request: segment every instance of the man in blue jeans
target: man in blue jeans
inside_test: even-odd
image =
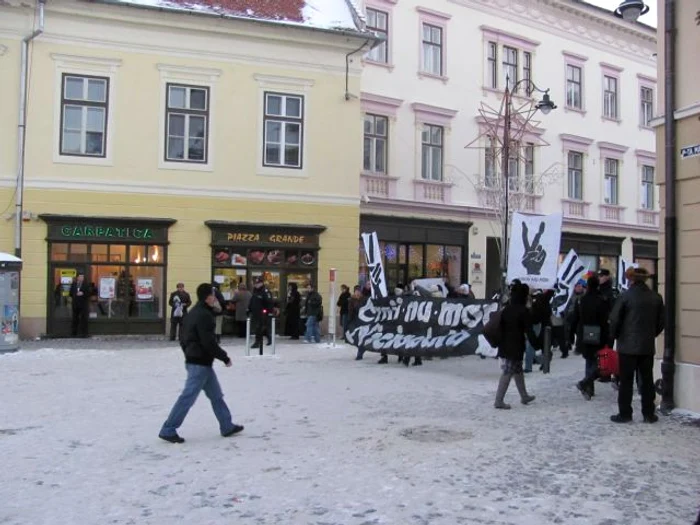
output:
[[[323,318],[322,296],[314,289],[313,285],[309,285],[305,311],[307,318],[304,342],[309,343],[313,342],[320,343],[321,339],[319,323]]]
[[[181,331],[180,343],[185,355],[187,375],[185,386],[159,433],[160,438],[171,443],[184,443],[184,439],[178,435],[177,431],[202,390],[210,400],[215,415],[219,423],[221,436],[228,437],[242,431],[245,427],[233,423],[231,414],[223,398],[223,394],[216,375],[212,367],[215,358],[224,362],[227,367],[231,367],[232,363],[226,352],[218,344],[215,337],[215,318],[213,307],[217,301],[212,285],[207,283],[201,283],[197,289],[197,304],[184,319]]]

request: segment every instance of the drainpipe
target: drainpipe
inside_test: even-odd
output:
[[[22,40],[21,49],[20,88],[18,131],[18,163],[16,187],[15,226],[15,256],[21,258],[22,225],[24,180],[25,143],[26,135],[26,114],[27,92],[28,64],[28,52],[30,42],[44,32],[44,9],[46,0],[37,0],[39,8],[39,23],[38,28]]]
[[[666,320],[663,357],[661,365],[661,412],[668,415],[675,407],[674,396],[677,298],[677,265],[678,261],[677,250],[676,153],[675,100],[675,0],[665,0],[664,51],[665,113],[664,118],[665,152],[665,253],[665,298]]]
[[[363,50],[373,39],[368,39],[359,47],[357,49],[346,54],[345,59],[345,100],[348,101],[354,96],[349,93],[349,73],[350,57],[355,54]],[[376,38],[374,44],[369,48],[372,49],[382,41]]]

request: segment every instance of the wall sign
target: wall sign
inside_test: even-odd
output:
[[[684,147],[681,150],[680,155],[682,159],[690,158],[696,156],[700,156],[700,144],[696,144],[696,145]]]
[[[307,248],[319,248],[320,235],[326,228],[322,226],[287,225],[237,223],[218,221],[206,221],[205,224],[212,230],[212,245],[221,247],[228,246],[243,246],[259,248],[278,248],[282,247]]]
[[[259,245],[260,243],[271,244],[298,245],[303,245],[314,241],[309,237],[304,235],[284,234],[268,233],[270,234],[252,233],[228,232],[226,235],[226,241],[231,243],[240,244],[250,244]]]
[[[60,235],[65,238],[72,239],[77,239],[88,238],[93,239],[97,238],[125,240],[153,240],[154,234],[150,228],[128,227],[117,227],[89,225],[65,225],[60,227]]]
[[[59,242],[145,243],[167,243],[169,226],[176,222],[172,219],[89,217],[63,215],[43,214],[38,216],[48,224],[48,240]]]

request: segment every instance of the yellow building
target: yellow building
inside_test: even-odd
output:
[[[662,216],[666,215],[669,202],[667,196],[668,189],[675,198],[675,222],[674,235],[664,226],[660,251],[660,272],[663,292],[668,297],[666,282],[674,282],[676,305],[670,305],[675,312],[670,321],[675,320],[675,330],[670,326],[672,338],[668,339],[668,329],[664,345],[658,346],[666,352],[666,372],[664,379],[668,379],[668,364],[675,362],[675,379],[672,383],[675,405],[700,413],[700,276],[697,271],[700,257],[700,231],[697,226],[700,221],[700,88],[697,81],[698,61],[697,55],[700,48],[700,2],[670,1],[671,16],[668,20],[673,30],[674,49],[669,50],[675,59],[669,66],[675,89],[669,93],[661,82],[660,116],[657,120],[657,144]],[[658,79],[666,78],[666,42],[663,37],[666,26],[666,2],[658,0],[659,30],[658,50],[659,66]],[[664,249],[675,236],[676,250],[669,244],[676,260],[668,266]],[[673,157],[667,157],[666,116],[671,121],[669,143]]]
[[[328,303],[329,270],[336,267],[338,281],[355,281],[357,268],[362,117],[359,99],[360,54],[376,42],[346,0],[324,2],[331,12],[318,11],[308,2],[268,2],[258,13],[245,8],[246,2],[227,1],[228,9],[189,11],[184,1],[63,1],[29,6],[27,1],[0,2],[0,188],[4,221],[0,222],[0,252],[20,252],[24,263],[21,282],[21,337],[70,335],[69,282],[81,271],[93,285],[89,315],[90,333],[165,333],[169,294],[181,280],[192,294],[199,282],[215,280],[226,295],[240,282],[250,285],[254,277],[261,274],[283,307],[288,283],[316,284]],[[35,32],[27,47],[26,135],[23,162],[18,157],[18,120],[22,73],[22,42]],[[14,241],[16,226],[15,203],[21,198],[21,245]],[[15,184],[23,167],[23,184]]]

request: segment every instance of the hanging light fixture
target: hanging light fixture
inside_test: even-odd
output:
[[[538,102],[536,106],[535,106],[537,110],[541,111],[545,116],[552,110],[558,108],[551,100],[549,94],[549,90],[546,90],[543,95],[542,100]]]
[[[616,16],[630,22],[636,22],[639,18],[641,16],[649,12],[649,6],[642,0],[623,0],[614,12],[615,16]]]

